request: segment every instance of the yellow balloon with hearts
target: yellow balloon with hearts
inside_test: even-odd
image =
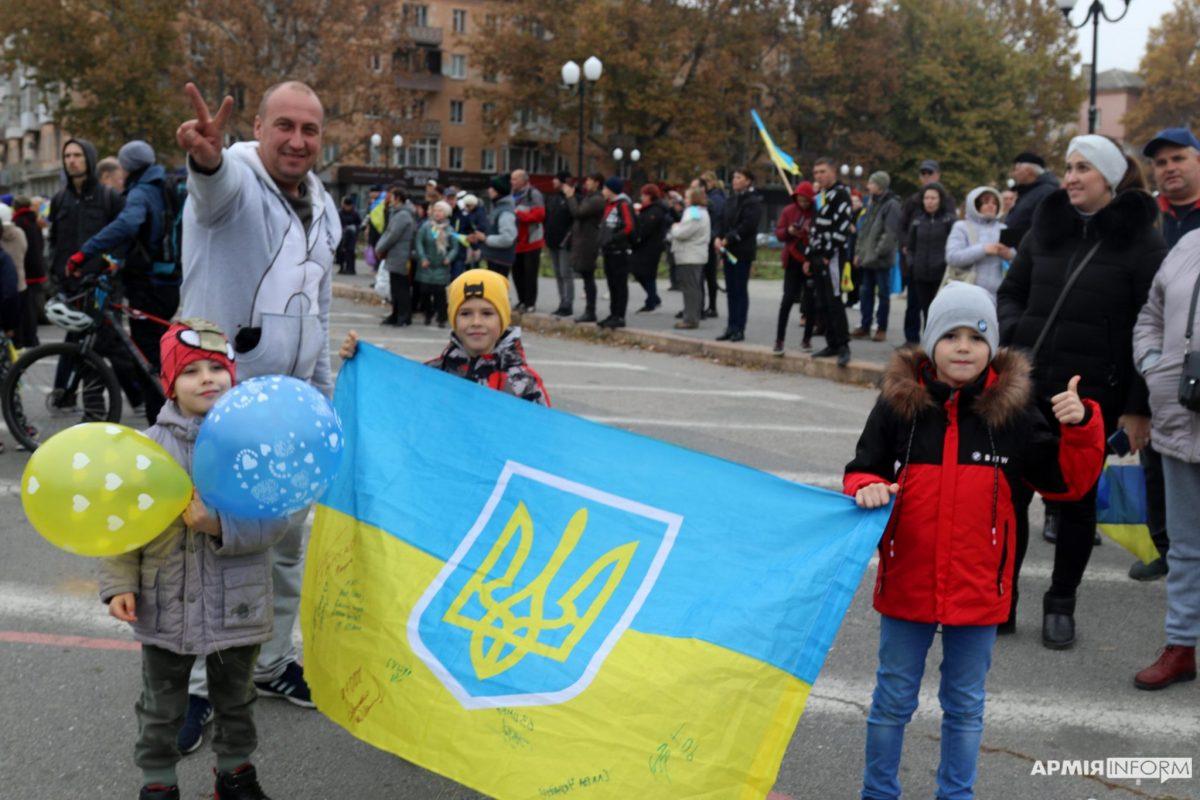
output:
[[[164,448],[137,430],[112,423],[100,422],[76,425],[53,436],[35,450],[24,470],[21,487],[23,510],[35,530],[54,545],[69,552],[86,556],[113,556],[142,547],[158,536],[181,514],[191,500],[193,489],[189,475]]]

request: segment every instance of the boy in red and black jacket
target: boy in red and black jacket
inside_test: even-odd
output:
[[[880,397],[872,411],[844,477],[844,490],[866,509],[896,501],[881,543],[874,606],[882,615],[879,671],[868,722],[863,798],[899,798],[898,770],[905,726],[915,711],[928,648],[940,624],[944,651],[940,697],[943,712],[942,753],[937,777],[939,797],[971,796],[982,735],[986,677],[998,626],[1008,618],[1016,532],[1010,489],[1018,480],[1027,482],[1051,500],[1075,500],[1085,495],[1098,479],[1106,450],[1099,406],[1077,395],[1078,376],[1052,400],[1057,433],[1032,403],[1029,360],[1016,351],[999,351],[995,306],[984,289],[954,281],[939,292],[929,312],[921,350],[897,352],[884,378]]]

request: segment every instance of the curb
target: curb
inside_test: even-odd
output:
[[[575,324],[544,314],[514,314],[514,320],[525,330],[611,346],[637,347],[656,352],[700,358],[734,367],[797,374],[861,386],[876,387],[884,372],[884,366],[870,362],[853,361],[845,368],[838,367],[833,359],[814,359],[808,354],[786,354],[781,357],[774,356],[769,348],[759,345],[733,344],[704,340],[668,333],[661,333],[635,329],[603,329],[594,324]],[[333,286],[334,296],[375,305],[384,305],[371,288],[340,285],[335,282]]]

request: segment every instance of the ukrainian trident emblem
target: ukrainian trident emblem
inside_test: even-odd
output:
[[[661,571],[682,521],[682,517],[509,461],[474,526],[416,605],[407,624],[412,648],[465,707],[553,704],[567,700],[585,689],[638,611]]]

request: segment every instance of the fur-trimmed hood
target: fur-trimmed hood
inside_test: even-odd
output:
[[[1033,231],[1041,243],[1050,249],[1070,239],[1084,238],[1089,239],[1101,238],[1115,250],[1122,250],[1138,241],[1157,221],[1159,212],[1154,200],[1148,193],[1138,190],[1128,190],[1120,193],[1106,206],[1089,219],[1083,217],[1071,206],[1066,189],[1059,189],[1046,197],[1037,210],[1033,223]]]
[[[963,392],[974,398],[972,408],[992,428],[998,428],[1017,418],[1028,405],[1032,393],[1031,365],[1027,357],[1019,351],[1001,348],[981,379],[971,386],[964,387]],[[906,422],[911,421],[921,412],[938,406],[934,393],[938,388],[947,389],[943,384],[931,383],[932,364],[928,355],[922,349],[898,350],[893,356],[881,381],[881,400]]]

